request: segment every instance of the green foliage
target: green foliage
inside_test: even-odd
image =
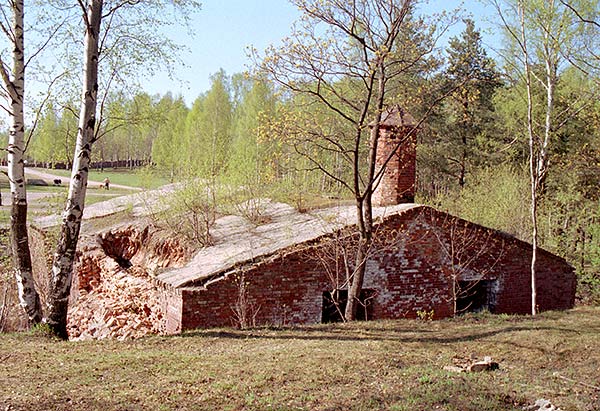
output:
[[[262,125],[265,121],[274,120],[276,115],[276,98],[271,87],[264,79],[249,79],[239,76],[234,78],[239,101],[236,105],[233,116],[231,153],[229,157],[227,167],[229,176],[240,185],[258,188],[267,184],[274,179],[274,170],[270,160],[277,155],[275,146],[267,135],[261,135]]]
[[[595,262],[595,271],[578,271],[578,298],[581,303],[600,306],[600,274],[598,270],[599,266]],[[595,253],[598,252],[596,248]],[[598,247],[597,243],[596,247]]]
[[[433,321],[435,315],[435,311],[433,309],[429,311],[425,310],[420,310],[416,311],[417,318],[422,321],[426,322],[430,322]]]
[[[223,70],[211,76],[211,88],[207,93],[197,98],[187,117],[185,125],[185,138],[181,153],[185,155],[180,158],[193,175],[205,178],[210,178],[224,174],[230,150],[231,139],[232,105],[230,97],[230,90],[229,79]]]
[[[70,167],[75,146],[75,141],[77,133],[77,119],[75,113],[76,104],[72,102],[68,102],[60,111],[51,103],[49,103],[42,114],[36,131],[33,135],[27,154],[28,158],[34,162],[45,163],[52,168],[58,162]]]
[[[48,324],[44,323],[38,323],[33,326],[28,332],[31,337],[52,340],[57,342],[61,340],[57,337]]]
[[[152,145],[157,136],[156,122],[161,120],[164,113],[161,113],[158,98],[142,92],[135,94],[132,98],[128,98],[122,93],[113,93],[104,112],[104,121],[101,125],[100,137],[96,145],[93,161],[139,160],[150,161]]]
[[[15,325],[19,323],[19,319],[22,309],[16,304],[16,283],[13,271],[11,268],[11,252],[9,232],[8,228],[4,228],[4,221],[2,221],[4,216],[0,214],[0,333],[17,328]],[[0,211],[3,214],[4,210]]]
[[[0,227],[7,226],[9,225],[10,221],[10,210],[0,209]]]
[[[166,184],[170,181],[159,170],[153,167],[143,167],[141,168],[132,170],[127,168],[119,168],[101,171],[99,170],[91,170],[88,176],[89,181],[102,182],[107,176],[111,183],[135,188],[154,189]],[[59,176],[69,177],[71,173],[69,170],[49,170],[50,173]],[[111,185],[111,191],[114,189]],[[90,188],[97,188],[95,187],[87,187]]]
[[[467,220],[489,227],[504,231],[524,240],[528,240],[530,235],[529,222],[529,199],[527,171],[507,165],[503,165],[479,170],[472,175],[470,183],[461,190],[426,200],[441,209]]]
[[[199,247],[208,246],[212,244],[210,231],[213,226],[218,215],[218,206],[221,202],[220,187],[205,180],[197,179],[183,181],[183,186],[164,199],[165,204],[161,207],[164,211],[158,213],[158,223],[165,226],[165,228],[177,234],[187,238]]]
[[[324,177],[311,189],[325,193],[346,192],[358,202],[368,203],[371,198],[368,194],[374,182],[374,157],[368,155],[371,142],[370,124],[380,119],[382,111],[394,104],[401,103],[411,112],[415,101],[422,102],[419,85],[437,68],[435,56],[431,52],[438,34],[444,30],[444,17],[435,22],[417,17],[415,4],[408,2],[361,1],[354,3],[312,1],[295,1],[303,15],[300,22],[294,26],[292,35],[284,39],[281,46],[268,48],[261,64],[260,70],[286,93],[278,118],[271,127],[272,135],[276,135],[288,149],[289,166],[284,172],[315,171]],[[422,113],[431,106],[424,103]]]
[[[45,110],[40,119],[38,126],[37,132],[34,139],[32,139],[28,153],[35,161],[51,163],[62,160],[59,156],[60,144],[60,137],[59,118],[51,102],[46,106]]]
[[[274,189],[275,191],[274,195],[279,200],[290,204],[296,208],[299,212],[306,212],[310,207],[311,199],[331,193],[330,186],[323,182],[332,183],[316,170],[310,170],[309,165],[306,160],[302,161],[302,158],[296,158],[293,162],[294,168],[288,169],[283,177],[279,179]]]
[[[8,270],[10,259],[10,247],[9,249],[10,240],[9,236],[8,229],[2,228],[0,226],[0,272],[6,273],[10,270]]]
[[[147,189],[156,189],[168,183],[168,179],[164,178],[164,176],[154,167],[148,166],[137,170],[133,175],[134,179],[132,180],[129,176],[123,184],[125,185]],[[119,183],[116,180],[115,183]],[[111,182],[113,181],[111,178]]]
[[[549,178],[547,195],[542,203],[541,232],[544,247],[568,260],[576,269],[579,276],[578,295],[580,300],[587,303],[600,304],[600,207],[598,203],[600,198],[596,181],[597,177],[589,180],[586,171],[600,170],[600,163],[589,162],[585,165],[570,161],[568,164],[560,164],[556,166],[556,172]],[[585,162],[587,157],[582,155],[579,159]]]
[[[7,147],[8,143],[8,133],[4,131],[0,131],[0,148],[4,148]],[[5,159],[6,157],[6,153],[3,149],[2,151],[2,155],[0,157],[1,159]]]
[[[174,181],[176,176],[182,173],[184,165],[181,161],[184,144],[185,119],[188,113],[188,109],[183,101],[181,97],[175,98],[172,95],[168,94],[161,98],[157,105],[157,114],[156,118],[157,134],[152,147],[152,158],[158,167],[162,169],[170,175],[171,182]]]
[[[421,167],[419,172],[422,180],[435,182],[427,189],[431,191],[438,190],[443,187],[464,186],[475,168],[482,165],[494,164],[494,149],[493,145],[495,118],[493,99],[495,92],[501,85],[494,61],[487,56],[480,34],[472,20],[468,19],[464,21],[466,26],[460,37],[451,38],[448,50],[448,63],[443,73],[434,80],[434,84],[439,83],[438,93],[448,95],[427,122],[429,126],[423,136],[419,154]]]

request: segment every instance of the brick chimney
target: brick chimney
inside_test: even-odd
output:
[[[377,146],[376,173],[383,167],[386,160],[392,155],[379,181],[375,182],[375,189],[372,200],[374,206],[386,206],[404,203],[410,203],[414,202],[416,175],[416,131],[409,135],[416,125],[414,118],[403,109],[398,106],[393,106],[382,113],[382,118],[379,130],[379,137]]]

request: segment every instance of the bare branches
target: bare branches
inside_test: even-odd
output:
[[[387,87],[395,78],[412,70],[434,49],[432,44],[416,53],[400,55],[406,47],[415,47],[407,44],[400,46],[395,45],[408,22],[414,5],[414,1],[403,1],[396,4],[388,1],[357,1],[349,2],[337,1],[316,5],[307,0],[299,0],[294,3],[305,13],[304,24],[297,28],[292,37],[285,40],[283,49],[269,49],[262,63],[262,69],[278,84],[296,95],[307,95],[319,101],[324,107],[347,123],[345,136],[336,143],[324,136],[319,137],[304,129],[304,133],[312,139],[322,138],[337,149],[349,155],[344,158],[350,161],[355,171],[359,171],[361,153],[364,149],[364,142],[369,136],[366,125],[383,109]],[[352,192],[364,199],[360,185],[370,187],[372,177],[358,172]],[[325,25],[326,38],[317,35],[315,26],[320,23]],[[379,95],[377,104],[373,99]]]
[[[142,0],[125,0],[127,1],[120,2],[116,4],[107,11],[102,17],[104,19],[115,14],[118,10],[127,6],[134,6],[142,2],[140,1]]]
[[[443,215],[432,210],[428,210],[424,217],[431,228],[430,232],[435,238],[443,253],[443,257],[449,269],[443,271],[446,276],[451,283],[451,299],[454,310],[454,316],[471,308],[472,301],[465,306],[459,306],[459,300],[468,300],[482,281],[487,280],[504,255],[504,241],[497,239],[493,231],[449,215]]]
[[[582,14],[574,7],[568,2],[564,0],[559,0],[561,4],[562,4],[570,10],[578,17],[580,21],[584,23],[591,24],[599,28],[600,28],[600,23],[594,20],[588,19],[582,16]]]
[[[34,60],[39,54],[43,52],[43,51],[54,38],[59,31],[64,25],[66,21],[63,21],[53,29],[51,33],[49,34],[44,42],[41,46],[39,46],[37,50],[32,53],[25,63],[25,67],[27,68],[29,66],[30,62]]]
[[[77,0],[77,2],[81,10],[82,14],[82,16],[86,29],[90,27],[90,22],[88,18],[87,11],[87,6],[84,2],[83,0]]]
[[[12,98],[14,98],[14,85],[11,79],[10,80],[10,75],[6,66],[1,56],[0,57],[0,75],[4,84],[4,86],[6,90],[11,97]]]
[[[44,99],[41,104],[37,107],[33,124],[27,132],[27,136],[25,142],[25,147],[24,151],[27,151],[27,149],[33,136],[34,136],[43,110],[46,106],[51,97],[51,91],[53,87],[66,73],[62,73],[55,77],[48,85],[45,95]]]
[[[14,32],[10,23],[10,20],[6,14],[5,7],[6,6],[0,6],[0,11],[2,15],[2,21],[0,21],[0,29],[5,35],[9,40],[12,43],[14,43],[16,38]]]
[[[118,72],[115,68],[112,71],[101,101],[99,110],[100,116],[96,129],[94,133],[94,137],[92,139],[92,143],[97,141],[102,135],[100,132],[101,128],[100,125],[102,124],[104,117],[105,107],[113,79],[117,76]]]
[[[376,157],[382,113],[393,100],[392,91],[403,83],[403,76],[410,77],[427,66],[426,57],[432,53],[437,32],[413,16],[416,0],[391,1],[387,0],[331,0],[324,2],[313,0],[293,0],[304,15],[290,38],[285,39],[282,47],[268,49],[261,63],[261,69],[276,83],[295,97],[291,102],[294,111],[307,120],[296,125],[288,125],[286,130],[296,127],[284,137],[294,142],[294,149],[322,174],[351,192],[356,202],[358,232],[360,237],[355,255],[355,271],[350,282],[346,319],[352,319],[359,296],[373,233],[372,189],[384,171],[390,156],[381,169],[376,169]],[[322,154],[337,153],[347,165],[348,172],[339,174],[337,164],[330,161]],[[429,108],[419,124],[423,122],[433,108]],[[329,124],[334,131],[324,129],[323,124]],[[416,127],[408,135],[415,136]]]

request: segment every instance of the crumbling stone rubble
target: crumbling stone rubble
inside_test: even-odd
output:
[[[549,400],[543,399],[540,399],[536,400],[535,404],[531,406],[524,407],[523,410],[536,411],[561,411],[561,409],[554,406]]]
[[[447,371],[460,373],[463,372],[474,372],[493,371],[499,369],[499,362],[493,361],[491,357],[486,356],[481,360],[477,359],[477,357],[472,355],[470,359],[466,359],[458,357],[453,358],[453,365],[443,367],[443,369]]]
[[[150,225],[143,226],[129,225],[107,231],[82,241],[75,269],[75,275],[69,310],[68,325],[70,339],[75,340],[114,338],[119,339],[137,338],[150,333],[161,333],[164,329],[164,316],[156,286],[153,279],[156,272],[162,268],[183,266],[189,259],[193,251],[185,242],[168,234],[164,231]]]

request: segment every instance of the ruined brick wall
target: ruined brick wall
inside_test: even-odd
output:
[[[404,242],[404,260],[417,267],[426,264],[432,257],[438,267],[438,274],[450,278],[454,267],[460,279],[480,278],[484,280],[494,280],[496,284],[495,298],[491,311],[496,313],[527,314],[531,312],[531,288],[530,281],[531,245],[506,234],[455,217],[428,207],[420,207],[389,219],[386,225],[403,228],[399,232],[410,233]],[[576,284],[576,276],[572,267],[563,259],[539,248],[537,268],[537,303],[540,310],[558,310],[572,308],[575,300]],[[454,258],[450,255],[454,249]]]
[[[313,261],[305,259],[303,250],[298,250],[246,271],[231,275],[226,279],[210,284],[205,289],[193,288],[183,289],[183,314],[182,329],[189,329],[199,327],[236,326],[238,321],[236,311],[246,310],[249,324],[284,325],[315,323],[321,322],[322,295],[324,291],[330,288],[329,283],[320,266]],[[245,307],[239,307],[240,292],[246,292]],[[241,288],[241,281],[245,282],[244,289]]]
[[[376,168],[377,171],[381,170],[389,156],[394,153],[387,164],[382,177],[373,194],[373,204],[376,206],[385,206],[403,203],[410,203],[414,202],[416,175],[416,133],[406,138],[406,133],[412,129],[404,127],[399,130],[392,128],[381,128],[377,147]]]
[[[372,319],[416,317],[418,311],[433,311],[435,319],[453,315],[452,273],[458,274],[461,279],[492,279],[495,283],[493,312],[526,314],[530,312],[529,266],[531,253],[530,245],[498,232],[465,221],[427,207],[417,207],[401,214],[389,217],[381,224],[376,235],[376,246],[368,262],[364,288],[373,291]],[[323,292],[333,288],[333,284],[318,255],[322,250],[318,247],[293,250],[285,255],[233,274],[202,288],[183,288],[180,297],[173,293],[175,309],[171,324],[178,322],[177,310],[181,309],[181,329],[237,325],[236,312],[241,289],[240,281],[244,281],[245,307],[249,325],[283,325],[321,322]],[[572,268],[562,259],[544,251],[539,251],[538,304],[541,310],[566,309],[573,306],[575,293],[575,276]]]
[[[376,232],[376,250],[367,264],[367,274],[365,280],[365,287],[376,290],[377,298],[373,314],[375,318],[416,318],[419,311],[433,312],[435,318],[443,318],[453,315],[451,287],[450,278],[444,274],[444,257],[436,238],[431,235],[431,227],[424,219],[414,218],[420,214],[408,213],[390,218]]]
[[[169,333],[180,332],[181,318],[181,299],[179,290],[157,288],[152,274],[158,267],[182,267],[188,259],[192,251],[184,242],[153,226],[141,224],[119,226],[96,235],[83,236],[80,242],[74,273],[68,319],[69,339],[108,338],[127,338],[140,337],[149,333],[163,333],[167,327]]]
[[[163,324],[165,334],[175,334],[182,331],[182,322],[183,318],[182,315],[183,311],[182,290],[164,286],[160,284],[156,284],[158,292],[161,310],[164,314]]]

